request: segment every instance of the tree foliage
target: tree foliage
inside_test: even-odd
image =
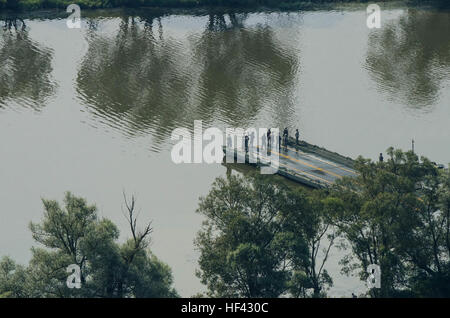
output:
[[[127,218],[133,236],[122,244],[118,243],[119,231],[110,220],[98,217],[96,206],[88,205],[84,199],[66,193],[63,209],[56,200],[43,200],[45,212],[41,223],[29,223],[33,238],[43,247],[32,247],[32,260],[27,267],[19,266],[9,258],[3,258],[0,264],[0,295],[7,297],[176,297],[177,293],[172,286],[172,276],[170,268],[159,260],[148,250],[149,238],[151,231],[150,223],[141,232],[137,228],[137,220],[135,216],[135,201],[133,197],[131,202],[125,201]],[[65,269],[73,263],[81,268],[81,289],[69,289],[66,284],[68,274]]]
[[[413,296],[436,297],[450,297],[450,264],[449,173],[423,157],[419,160],[418,156],[412,152],[404,152],[390,148],[388,154],[390,158],[385,162],[375,163],[367,159],[358,158],[355,166],[359,173],[358,177],[345,179],[339,182],[326,201],[329,210],[334,212],[336,225],[350,243],[352,254],[343,259],[343,270],[348,272],[359,268],[361,279],[366,279],[367,275],[366,271],[369,264],[378,264],[381,268],[381,289],[371,289],[370,294],[375,297]]]
[[[410,151],[406,152],[389,148],[387,162],[376,162],[360,157],[355,161],[356,176],[343,178],[333,187],[324,191],[307,191],[303,189],[291,189],[260,175],[239,176],[229,175],[227,179],[217,178],[209,194],[200,200],[198,212],[207,217],[196,239],[196,245],[200,251],[198,275],[207,286],[210,296],[235,297],[318,297],[325,296],[328,289],[332,284],[332,279],[325,269],[330,250],[337,238],[345,243],[342,247],[347,248],[349,253],[341,261],[342,271],[347,274],[357,271],[362,281],[368,279],[368,266],[375,263],[381,267],[381,288],[373,288],[366,293],[372,297],[450,297],[450,175],[448,169],[440,169],[433,162]]]
[[[317,207],[320,203],[313,203],[308,198],[306,192],[301,191],[293,192],[280,184],[273,183],[269,178],[256,175],[242,177],[231,175],[227,179],[219,178],[215,181],[209,194],[201,199],[198,212],[207,217],[195,242],[201,253],[199,261],[200,269],[197,274],[207,286],[210,296],[227,297],[278,297],[282,295],[303,296],[321,296],[325,286],[331,284],[331,280],[321,264],[316,269],[318,249],[328,227],[320,224],[322,212]]]

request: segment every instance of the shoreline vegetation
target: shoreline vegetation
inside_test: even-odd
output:
[[[199,252],[197,276],[208,291],[191,297],[274,298],[281,297],[304,298],[328,297],[333,283],[332,273],[328,273],[325,266],[332,247],[341,249],[344,253],[339,263],[341,273],[358,275],[363,283],[369,278],[368,269],[376,265],[380,274],[378,287],[368,289],[357,296],[375,298],[450,297],[450,174],[448,169],[439,169],[425,157],[420,157],[411,151],[389,148],[385,162],[374,162],[359,156],[354,162],[358,177],[344,177],[329,189],[308,190],[300,186],[290,187],[268,176],[253,173],[215,178],[208,194],[199,198],[197,213],[205,217],[193,243]],[[138,210],[135,197],[123,194],[124,202],[123,212],[131,233],[125,241],[119,240],[119,228],[110,220],[99,216],[97,206],[67,192],[62,204],[55,200],[42,199],[44,213],[40,223],[29,222],[29,229],[37,245],[31,248],[32,257],[28,265],[21,265],[9,257],[0,255],[0,298],[46,298],[50,297],[111,298],[137,298],[178,297],[170,265],[159,260],[150,247],[153,228],[151,222],[137,224]],[[84,288],[74,289],[66,284],[68,277],[66,268],[73,265],[79,266],[79,282]]]
[[[312,8],[320,5],[321,6],[334,4],[362,3],[360,4],[371,2],[368,0],[266,0],[0,0],[0,13],[7,12],[11,12],[15,13],[49,9],[60,9],[65,10],[69,4],[76,3],[83,9],[99,9],[122,8],[148,8],[171,9],[190,9],[213,8],[217,7],[227,9],[250,9],[261,8],[285,10]],[[445,0],[426,0],[424,1],[412,0],[399,1],[411,4],[438,4],[445,5]],[[397,0],[384,0],[382,4],[400,2]]]

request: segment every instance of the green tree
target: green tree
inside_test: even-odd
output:
[[[11,258],[7,257],[2,257],[0,260],[0,298],[7,298],[12,297],[16,298],[23,297],[27,297],[28,295],[25,287],[27,283],[26,278],[26,269],[22,266],[15,263]]]
[[[353,253],[342,259],[343,269],[347,273],[358,268],[361,279],[365,280],[368,275],[366,271],[369,264],[378,264],[381,269],[381,288],[370,290],[371,297],[420,296],[448,295],[448,281],[450,249],[447,238],[449,233],[448,190],[448,174],[438,168],[426,158],[420,158],[412,152],[404,152],[390,148],[388,152],[389,158],[386,163],[380,162],[376,163],[360,157],[356,160],[355,167],[360,174],[355,178],[345,178],[336,185],[326,202],[329,211],[333,211],[337,226],[349,242]]]
[[[315,213],[320,209],[307,196],[307,192],[292,192],[282,184],[274,183],[272,179],[259,175],[251,175],[244,177],[229,175],[227,179],[221,178],[216,179],[209,194],[200,200],[198,212],[207,217],[195,242],[200,251],[198,276],[208,288],[210,296],[225,297],[278,297],[282,295],[303,296],[323,296],[324,286],[332,283],[323,267],[326,259],[316,268],[317,252],[327,229],[322,224],[323,219]]]
[[[282,211],[284,218],[284,231],[291,235],[288,248],[289,256],[293,273],[292,281],[289,283],[291,294],[298,297],[303,296],[321,297],[326,296],[326,292],[333,283],[331,277],[325,269],[325,265],[330,251],[334,243],[336,236],[335,229],[332,227],[324,201],[326,194],[321,191],[306,191],[299,187],[298,189],[288,192],[285,198],[285,206]]]
[[[137,221],[135,215],[135,198],[128,202],[125,198],[126,214],[132,237],[122,244],[116,243],[120,233],[117,228],[109,219],[98,219],[96,206],[86,204],[85,200],[66,193],[64,201],[65,208],[61,208],[57,201],[43,200],[45,210],[43,220],[39,223],[30,223],[30,228],[34,239],[44,247],[32,247],[32,258],[29,265],[26,269],[7,259],[2,260],[0,274],[5,273],[6,279],[0,281],[0,294],[7,292],[10,297],[174,297],[178,294],[172,287],[172,276],[170,268],[157,259],[148,249],[149,237],[152,230],[149,223],[141,232],[137,228]],[[68,274],[65,269],[71,264],[77,264],[81,270],[81,289],[69,289],[66,285]]]
[[[22,1],[18,0],[3,0],[0,2],[3,8],[10,10],[17,10],[19,9],[21,4],[19,3]]]
[[[435,297],[450,297],[450,176],[449,171],[436,169],[433,163],[423,157],[419,174],[420,178],[415,184],[418,208],[408,218],[408,223],[401,224],[397,235],[398,241],[398,252],[408,264],[410,269],[408,287],[416,296]],[[396,153],[394,161],[402,160],[401,153]]]
[[[286,281],[290,275],[284,265],[286,259],[286,237],[283,233],[278,214],[281,206],[279,198],[279,189],[260,178],[252,178],[247,180],[236,176],[231,176],[226,179],[219,178],[214,182],[211,192],[201,200],[198,212],[206,216],[202,229],[199,233],[195,242],[201,253],[199,263],[201,270],[198,274],[203,283],[207,285],[211,296],[226,297],[277,297],[286,290]]]

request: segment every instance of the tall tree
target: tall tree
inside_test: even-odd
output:
[[[359,158],[354,165],[360,174],[355,178],[346,178],[337,184],[330,197],[326,201],[330,211],[334,211],[337,225],[349,242],[353,253],[342,260],[343,270],[349,272],[358,268],[361,278],[365,280],[368,276],[367,269],[370,264],[378,264],[381,269],[381,288],[369,291],[372,297],[417,296],[438,296],[448,295],[448,284],[449,262],[449,253],[447,237],[449,232],[448,191],[447,175],[426,158],[420,158],[412,152],[404,152],[390,148],[388,154],[390,158],[385,162],[375,163],[367,159]],[[429,287],[420,289],[419,285]]]
[[[199,263],[201,270],[198,275],[208,287],[211,296],[228,297],[277,297],[286,290],[286,280],[290,276],[284,265],[287,255],[285,251],[286,236],[282,233],[278,213],[282,204],[278,198],[279,188],[257,177],[247,180],[233,175],[226,179],[219,178],[214,182],[211,192],[201,200],[198,212],[208,217],[195,242],[201,253]]]
[[[1,262],[0,273],[6,273],[4,281],[0,280],[0,293],[15,297],[176,297],[177,293],[172,286],[172,276],[170,268],[157,259],[148,249],[149,237],[152,228],[149,223],[142,231],[138,231],[135,213],[135,199],[125,200],[126,215],[133,236],[123,244],[118,244],[119,230],[109,219],[98,219],[96,206],[88,205],[85,200],[66,193],[63,209],[56,200],[43,200],[45,210],[43,220],[39,223],[30,223],[30,228],[34,239],[44,247],[32,247],[32,258],[29,265],[26,269],[6,259]],[[66,286],[67,275],[66,268],[73,263],[80,267],[81,289],[71,289]]]
[[[323,268],[326,258],[316,268],[316,262],[320,244],[328,228],[323,226],[321,214],[316,213],[321,209],[307,198],[307,192],[291,192],[287,187],[261,175],[250,175],[243,177],[232,175],[216,179],[209,194],[200,200],[198,212],[207,217],[195,242],[200,251],[198,276],[208,288],[210,296],[229,297],[278,297],[284,295],[291,295],[297,297],[324,296],[325,285],[331,284],[331,280]]]
[[[0,260],[0,298],[5,298],[12,297],[16,298],[23,297],[27,297],[28,295],[26,288],[26,269],[22,266],[15,263],[11,258],[7,257],[2,257]]]
[[[333,284],[331,277],[325,268],[325,265],[336,237],[336,232],[328,216],[328,212],[323,200],[326,198],[326,193],[319,191],[307,191],[300,188],[295,190],[287,192],[285,199],[285,207],[281,210],[284,217],[284,232],[291,234],[290,244],[288,249],[293,273],[293,277],[290,283],[290,290],[291,294],[298,297],[303,296],[322,297],[326,295],[326,292]]]

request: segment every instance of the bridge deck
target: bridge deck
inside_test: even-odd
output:
[[[339,178],[346,176],[356,176],[356,171],[341,164],[336,163],[316,155],[310,154],[298,149],[290,147],[282,147],[278,153],[280,158],[280,166],[284,167],[288,170],[292,170],[300,175],[303,175],[309,178],[329,185],[335,182]]]
[[[343,164],[334,162],[331,160],[315,154],[305,152],[299,147],[295,147],[290,146],[286,147],[282,146],[281,150],[278,149],[270,151],[274,154],[279,156],[279,170],[277,173],[295,181],[301,183],[314,187],[324,187],[332,185],[337,179],[346,176],[357,176],[355,170]],[[248,155],[254,155],[258,152],[256,150],[247,152],[247,162],[248,160]],[[237,156],[243,158],[243,151],[237,153]]]

